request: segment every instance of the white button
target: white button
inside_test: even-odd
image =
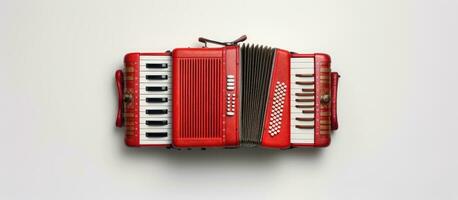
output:
[[[234,86],[227,86],[227,90],[234,90]]]
[[[234,75],[227,75],[227,78],[230,79],[234,79]]]
[[[227,86],[233,86],[236,85],[232,82],[233,83],[229,82],[228,81]]]
[[[232,116],[236,113],[232,112],[227,112],[228,117],[229,116]]]
[[[234,79],[227,79],[227,82],[232,83],[234,82]]]

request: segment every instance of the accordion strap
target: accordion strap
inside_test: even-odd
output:
[[[117,87],[118,99],[118,108],[116,120],[116,126],[118,127],[122,127],[123,121],[123,94],[124,90],[123,79],[123,74],[122,70],[117,70],[115,74],[116,83]]]
[[[247,36],[246,35],[242,35],[242,36],[233,41],[229,42],[221,42],[201,37],[198,38],[198,41],[204,43],[204,46],[207,47],[207,43],[211,43],[226,46],[231,46],[236,45],[241,42],[245,41],[247,38]]]
[[[334,130],[338,129],[337,110],[337,96],[338,80],[340,77],[340,75],[336,72],[332,72],[331,75],[331,129]]]

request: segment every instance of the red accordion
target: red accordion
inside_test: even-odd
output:
[[[336,109],[337,87],[339,76],[336,72],[331,72],[330,63],[330,56],[321,53],[309,54],[296,53],[276,48],[254,45],[237,45],[246,39],[246,35],[232,42],[219,42],[202,38],[198,39],[206,45],[202,48],[176,48],[173,52],[155,53],[130,53],[125,56],[125,69],[116,71],[116,79],[119,101],[116,125],[126,127],[125,143],[129,146],[157,146],[177,148],[194,148],[218,147],[233,148],[243,146],[257,146],[284,149],[295,147],[324,147],[330,145],[330,132],[338,128]],[[208,42],[224,45],[219,48],[206,48]]]

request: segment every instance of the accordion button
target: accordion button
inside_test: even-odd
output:
[[[234,75],[227,75],[227,78],[230,79],[234,79],[235,78]]]

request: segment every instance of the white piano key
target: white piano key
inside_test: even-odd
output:
[[[314,133],[314,129],[301,129],[296,127],[296,125],[291,125],[291,133],[300,134],[305,134],[303,135],[312,134]]]
[[[172,132],[172,128],[156,127],[154,128],[145,128],[140,131],[140,133],[151,132],[170,132],[170,133]]]
[[[291,84],[295,84],[296,81],[301,81],[312,82],[316,81],[314,79],[314,77],[296,77],[294,74],[291,78]]]
[[[171,60],[171,56],[155,56],[141,55],[140,57],[140,61],[149,60]]]
[[[144,99],[143,100],[147,98],[168,98],[170,100],[172,97],[171,93],[170,93],[150,92],[152,93],[148,93],[140,96],[140,99]]]
[[[295,68],[291,69],[291,75],[294,76],[297,74],[314,74],[314,69],[312,68]]]
[[[152,103],[146,102],[146,99],[142,100],[140,100],[140,107],[153,108],[157,106],[170,106],[172,105],[171,100],[172,99],[168,99],[168,101],[166,102],[156,102]]]
[[[289,62],[294,63],[314,63],[314,59],[313,57],[311,58],[291,58],[291,61]]]
[[[314,64],[315,63],[291,63],[290,67],[292,68],[290,69],[313,69],[315,67]]]
[[[167,109],[170,114],[172,111],[172,106],[164,105],[153,105],[149,106],[145,105],[146,106],[140,106],[139,110],[141,111],[139,112],[144,112],[148,109]]]
[[[167,79],[158,79],[152,80],[146,79],[146,75],[166,75],[164,74],[159,74],[155,73],[157,74],[148,74],[141,76],[140,76],[139,80],[140,78],[140,84],[151,83],[167,84],[171,85],[172,81],[172,77],[170,76],[167,77]]]
[[[172,126],[170,121],[169,120],[167,125],[154,126],[146,125],[145,122],[146,120],[141,119],[140,122],[140,130],[159,129],[171,129]],[[165,118],[164,120],[166,120]]]
[[[291,139],[296,140],[314,139],[314,133],[305,134],[301,133],[291,133]],[[292,143],[299,143],[296,141],[292,141]]]
[[[297,109],[298,108],[292,109],[291,110],[291,117],[297,118],[295,117],[304,118],[315,118],[315,114],[313,113],[302,113],[302,111]]]
[[[166,114],[146,114],[146,112],[141,112],[140,114],[140,118],[144,120],[150,119],[155,120],[160,119],[164,119],[166,120],[171,118],[172,116],[173,115],[169,112]]]

